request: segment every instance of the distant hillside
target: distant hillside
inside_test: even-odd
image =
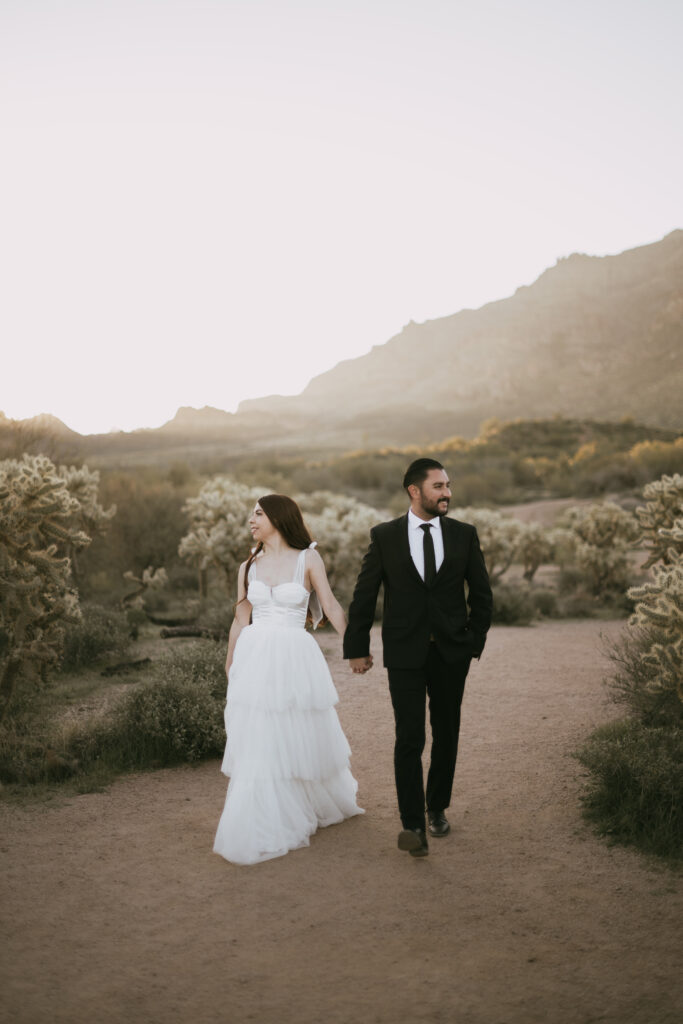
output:
[[[279,415],[285,421],[294,414],[322,418],[327,427],[366,429],[375,440],[402,442],[416,432],[442,438],[448,431],[473,436],[484,419],[493,416],[505,419],[563,415],[584,418],[617,419],[627,415],[656,426],[678,428],[681,424],[681,396],[683,392],[683,231],[676,230],[658,242],[613,256],[599,257],[574,254],[543,273],[533,285],[520,288],[512,297],[421,324],[410,323],[401,333],[364,356],[344,362],[312,380],[301,395],[290,398],[278,397],[242,402],[237,416],[254,411]]]
[[[37,449],[41,436],[50,437],[55,452],[65,459],[77,450],[107,461],[150,462],[157,454],[164,460],[219,460],[238,449],[246,455],[263,450],[279,455],[304,450],[308,453],[439,442],[449,436],[476,437],[484,420],[542,419],[554,416],[616,422],[627,416],[650,427],[681,430],[683,384],[683,230],[676,230],[659,242],[601,258],[574,253],[508,298],[421,324],[411,322],[398,335],[359,358],[346,361],[313,379],[298,397],[271,396],[243,402],[235,415],[213,407],[179,409],[173,419],[159,428],[81,437],[52,417],[37,417],[30,421],[9,421],[0,414],[0,454]]]

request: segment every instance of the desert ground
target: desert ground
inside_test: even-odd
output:
[[[309,847],[254,867],[235,867],[210,852],[226,786],[217,761],[123,778],[106,791],[39,803],[0,804],[1,893],[0,1020],[14,1024],[220,1024],[249,1021],[261,1024],[390,1024],[407,1021],[453,1024],[674,1024],[683,1004],[683,981],[678,950],[683,906],[678,876],[664,865],[595,837],[580,817],[581,768],[570,755],[594,726],[619,715],[600,684],[608,665],[600,636],[616,637],[623,622],[570,621],[525,628],[494,628],[481,662],[473,664],[466,690],[451,836],[431,841],[429,858],[418,860],[396,850],[397,820],[392,773],[392,717],[384,670],[378,665],[366,677],[354,677],[340,659],[334,635],[321,635],[340,694],[339,714],[354,752],[352,765],[365,815],[315,834]]]

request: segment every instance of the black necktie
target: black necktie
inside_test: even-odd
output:
[[[434,545],[431,533],[431,524],[426,523],[419,526],[423,533],[424,569],[424,582],[429,587],[434,581],[436,574],[436,563]]]

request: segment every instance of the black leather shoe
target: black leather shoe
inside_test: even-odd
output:
[[[429,849],[426,834],[423,829],[405,829],[399,834],[398,841],[398,849],[410,852],[410,856],[419,857],[423,857],[428,855]]]
[[[428,827],[430,835],[434,837],[444,837],[450,832],[450,826],[443,812],[428,812]]]

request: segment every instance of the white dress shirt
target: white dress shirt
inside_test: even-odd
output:
[[[411,556],[413,561],[420,576],[424,580],[424,531],[420,528],[426,521],[421,519],[409,509],[408,514],[408,533]],[[436,571],[438,571],[443,562],[444,556],[444,548],[440,517],[437,516],[429,521],[434,548]]]

